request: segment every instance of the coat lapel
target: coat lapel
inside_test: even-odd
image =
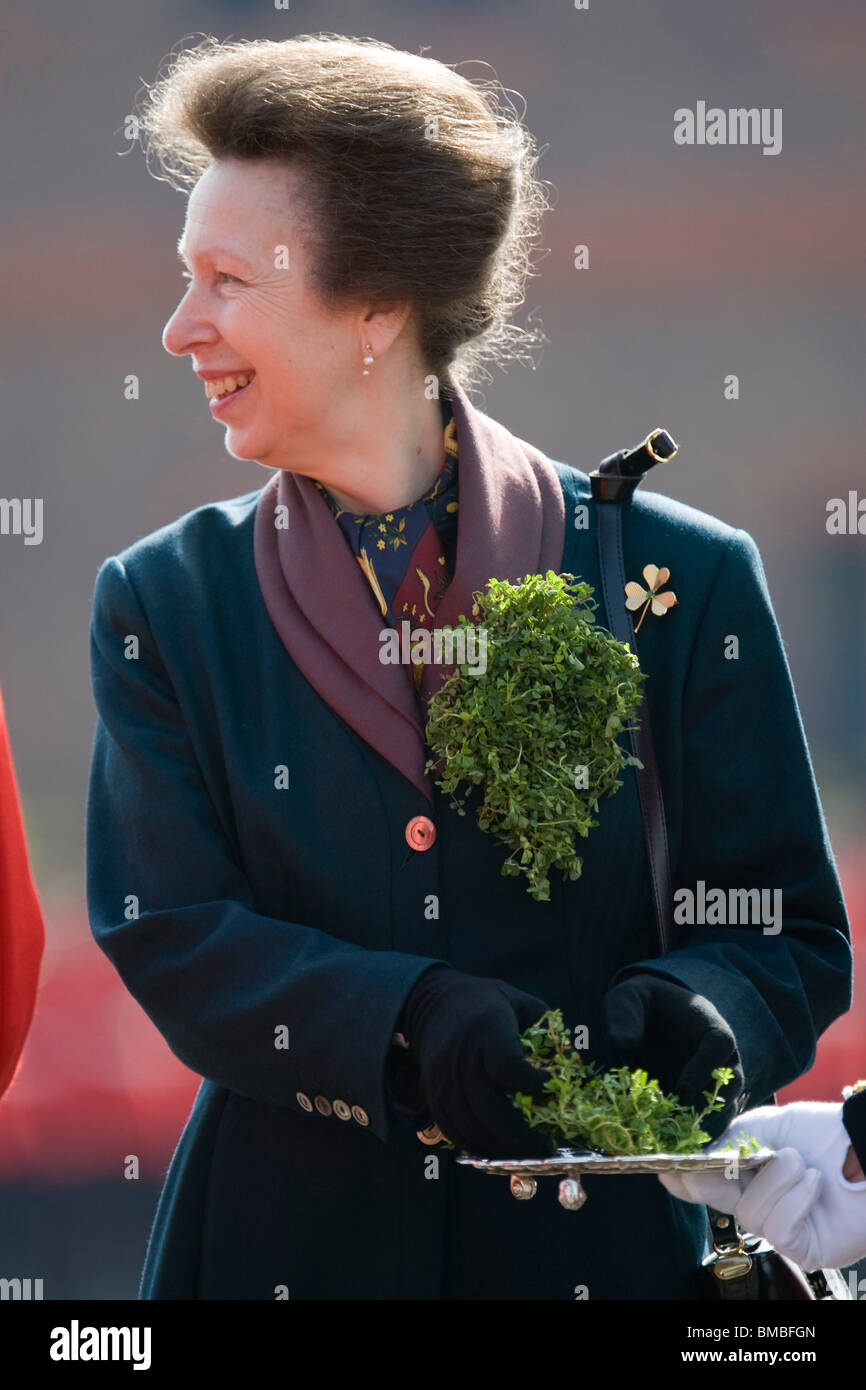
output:
[[[279,636],[301,672],[336,713],[433,803],[433,785],[423,769],[429,753],[424,742],[425,702],[452,667],[427,666],[420,699],[416,698],[404,666],[380,663],[382,619],[369,586],[317,486],[307,477],[280,469],[263,488],[257,505],[254,536],[255,565],[264,601]],[[474,591],[484,590],[490,577],[513,580],[561,567],[566,513],[556,469],[542,453],[475,408],[460,387],[451,386],[459,452],[459,515],[455,572],[437,610],[436,627],[455,625],[461,612],[470,618]]]

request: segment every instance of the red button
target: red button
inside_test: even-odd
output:
[[[426,816],[416,816],[411,819],[406,826],[405,835],[407,842],[414,850],[426,850],[431,847],[436,838],[436,828],[432,821]]]

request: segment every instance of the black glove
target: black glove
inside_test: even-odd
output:
[[[669,979],[640,972],[620,982],[607,993],[603,1002],[603,1020],[614,1065],[645,1069],[666,1092],[676,1094],[682,1103],[700,1110],[706,1104],[702,1092],[713,1090],[712,1070],[723,1065],[734,1070],[734,1080],[720,1092],[726,1102],[725,1109],[706,1117],[702,1125],[713,1138],[721,1134],[737,1112],[744,1085],[744,1074],[734,1034],[715,1006],[706,998]]]
[[[495,1158],[551,1156],[551,1144],[526,1124],[508,1096],[520,1090],[540,1098],[549,1073],[533,1066],[525,1058],[518,1033],[539,1020],[548,1008],[544,1002],[500,980],[477,977],[437,964],[420,976],[408,998],[397,1027],[410,1044],[406,1063],[397,1059],[394,1074],[388,1078],[393,1098],[404,1113],[416,1113],[413,1102],[426,1110],[448,1139],[473,1156]]]

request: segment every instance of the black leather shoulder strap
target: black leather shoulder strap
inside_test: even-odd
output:
[[[619,641],[628,643],[632,652],[636,652],[633,620],[625,605],[625,575],[622,542],[622,511],[644,473],[628,475],[620,472],[621,465],[633,460],[638,451],[623,451],[606,459],[590,476],[596,515],[602,593],[608,628]],[[642,770],[635,767],[655,909],[660,955],[672,948],[672,883],[664,805],[646,695],[636,716],[638,727],[628,734],[632,753],[643,765]]]
[[[624,603],[625,579],[622,538],[623,511],[647,470],[657,464],[675,456],[678,447],[665,430],[654,431],[638,448],[610,455],[589,475],[596,508],[598,543],[603,600],[610,632],[636,652],[633,621]],[[629,734],[632,753],[643,763],[643,771],[635,768],[654,897],[660,955],[670,950],[672,942],[672,880],[663,799],[646,696],[636,716],[640,727]],[[784,1292],[766,1292],[758,1286],[757,1241],[729,1263],[724,1276],[713,1280],[717,1297],[733,1299],[773,1298],[851,1298],[839,1271],[826,1270],[806,1275],[774,1251],[770,1255],[790,1268],[785,1277],[790,1288]],[[741,1233],[736,1222],[725,1214],[708,1207],[710,1245],[716,1254],[727,1246],[739,1246]],[[773,1287],[785,1281],[776,1269]]]

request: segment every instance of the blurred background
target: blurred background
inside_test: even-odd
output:
[[[46,8],[5,0],[3,60],[3,455],[0,494],[44,499],[43,543],[0,535],[0,675],[47,940],[35,1021],[18,1075],[0,1108],[0,1276],[43,1277],[45,1298],[134,1298],[157,1193],[199,1081],[173,1057],[91,940],[85,915],[83,858],[86,779],[95,717],[89,682],[88,626],[94,576],[104,557],[207,500],[239,495],[263,484],[267,471],[229,458],[190,368],[161,350],[160,331],[183,290],[174,246],[183,222],[184,198],[147,176],[140,148],[123,133],[137,93],[172,47],[193,36],[282,38],[319,31],[374,37],[504,83],[544,151],[539,173],[554,186],[521,322],[543,324],[547,340],[534,366],[497,370],[475,402],[521,437],[585,470],[663,424],[682,444],[679,460],[653,474],[652,486],[747,530],[758,541],[787,649],[863,966],[866,943],[866,534],[828,535],[827,502],[866,492],[863,450],[865,8],[854,0],[737,0],[698,6],[691,0],[594,0],[582,11],[570,0],[474,0],[253,3],[176,0],[124,6],[99,0]],[[675,146],[674,110],[707,106],[783,108],[782,152],[766,157],[758,146]],[[831,1099],[866,1070],[863,993],[822,1038],[814,1068],[779,1097]],[[123,1156],[140,1156],[140,1179],[123,1178]],[[589,246],[589,269],[574,269],[574,247]],[[140,399],[124,399],[127,375],[139,376]],[[739,399],[725,399],[725,378],[739,377]]]

